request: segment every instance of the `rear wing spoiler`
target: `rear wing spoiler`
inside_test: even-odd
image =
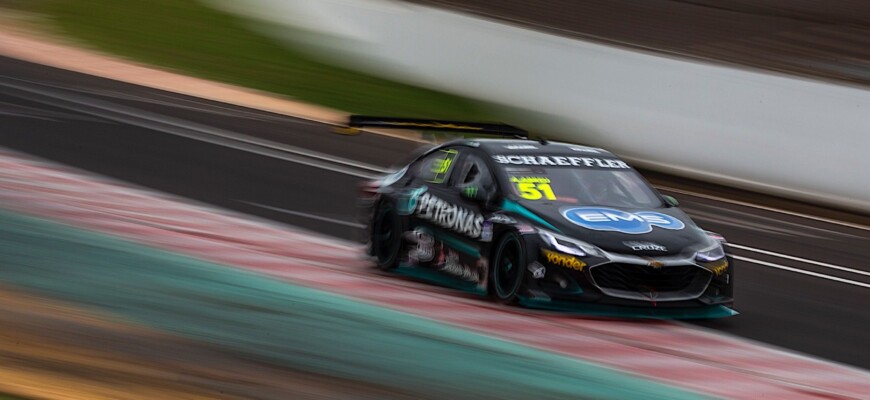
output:
[[[492,135],[523,138],[527,139],[529,135],[528,131],[507,124],[470,122],[430,119],[405,118],[383,117],[356,115],[351,115],[345,130],[349,133],[353,133],[360,128],[399,129],[444,131]]]

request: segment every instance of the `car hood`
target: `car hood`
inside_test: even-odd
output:
[[[685,213],[676,207],[650,209],[603,206],[584,206],[568,205],[552,202],[520,201],[521,206],[548,223],[564,235],[587,242],[609,252],[642,256],[689,255],[700,249],[710,246],[714,242]]]

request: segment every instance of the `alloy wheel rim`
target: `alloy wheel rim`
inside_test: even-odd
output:
[[[518,264],[516,261],[518,258],[518,246],[515,239],[512,239],[503,245],[502,254],[499,258],[498,264],[496,270],[496,289],[500,298],[506,298],[512,290],[510,290],[516,283],[517,275],[519,268],[516,268]]]

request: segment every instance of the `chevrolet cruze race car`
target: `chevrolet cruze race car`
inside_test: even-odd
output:
[[[675,198],[661,195],[633,168],[613,154],[602,149],[572,144],[521,139],[457,139],[429,150],[395,172],[363,185],[368,196],[361,198],[368,224],[369,251],[378,267],[488,295],[502,303],[518,303],[535,307],[574,309],[589,313],[621,316],[707,318],[733,315],[734,265],[722,236],[702,230],[678,207]],[[363,127],[432,129],[526,137],[526,132],[508,125],[353,116],[350,127]]]

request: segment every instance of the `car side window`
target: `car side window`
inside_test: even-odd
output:
[[[491,189],[494,185],[494,180],[491,172],[483,160],[474,154],[470,154],[463,160],[458,179],[454,180],[454,185],[459,186],[464,186],[475,185],[486,190]]]
[[[441,149],[430,154],[417,162],[413,171],[415,176],[426,182],[434,184],[442,184],[448,180],[453,169],[459,154],[458,150],[452,149]]]

